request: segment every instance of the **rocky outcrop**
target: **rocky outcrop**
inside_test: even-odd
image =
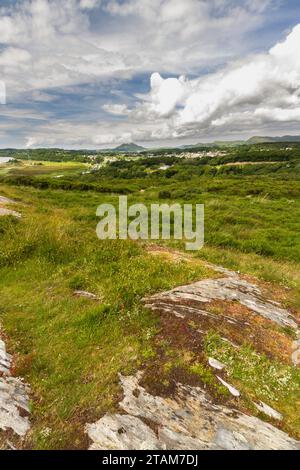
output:
[[[97,450],[155,450],[159,449],[170,450],[247,450],[259,450],[268,449],[272,450],[287,449],[293,450],[300,449],[300,443],[270,424],[266,423],[255,417],[249,416],[238,411],[212,402],[201,388],[177,384],[176,394],[171,398],[165,398],[151,395],[139,384],[143,374],[139,373],[135,376],[126,377],[120,376],[124,394],[124,400],[119,404],[123,414],[107,414],[97,422],[86,426],[86,430],[92,442],[90,449]]]
[[[114,414],[116,415],[106,415],[101,420],[94,424],[90,424],[86,426],[86,430],[93,443],[90,447],[90,450],[105,450],[109,449],[122,450],[139,450],[162,449],[162,448],[156,435],[153,430],[143,422],[140,418],[130,415]]]
[[[97,422],[86,426],[86,430],[92,442],[90,449],[113,450],[145,449],[150,450],[208,450],[212,449],[235,450],[251,449],[264,450],[300,449],[300,443],[272,425],[238,410],[240,401],[240,392],[217,374],[216,379],[231,393],[232,408],[215,402],[204,388],[176,383],[175,390],[169,397],[157,396],[155,392],[147,390],[141,386],[142,372],[134,376],[126,377],[120,376],[124,397],[119,406],[120,412],[116,414],[107,414]],[[266,294],[255,284],[244,279],[237,273],[218,266],[208,266],[223,275],[218,279],[208,279],[183,286],[144,299],[145,305],[152,310],[168,317],[169,321],[173,315],[182,321],[202,318],[209,319],[209,324],[220,324],[221,328],[229,324],[240,331],[244,331],[244,327],[258,321],[257,328],[262,324],[267,325],[271,323],[294,330],[295,335],[299,335],[298,323],[291,313],[276,302],[267,298]],[[280,422],[282,418],[281,414],[263,402],[253,403],[258,411],[274,421]],[[223,371],[225,365],[216,358],[210,357],[207,362],[216,371]],[[239,314],[233,314],[231,310],[226,308],[226,302],[240,304]],[[224,302],[224,308],[216,311],[211,306],[215,302]],[[183,255],[170,253],[176,261],[183,259]],[[237,347],[228,337],[223,339]],[[197,329],[198,333],[205,334],[202,330]]]
[[[258,286],[240,278],[239,276],[228,271],[229,276],[225,278],[204,280],[176,288],[145,299],[146,306],[155,311],[165,312],[169,312],[182,318],[192,314],[225,319],[229,322],[236,322],[234,318],[227,317],[223,315],[216,315],[206,310],[206,305],[215,300],[228,301],[235,301],[246,307],[251,311],[283,327],[289,327],[297,331],[298,325],[294,317],[285,309],[278,304],[270,300],[264,298]]]
[[[11,355],[8,354],[6,350],[5,343],[0,338],[0,374],[7,375],[5,376],[10,375],[11,362],[12,358]]]
[[[0,339],[0,432],[11,430],[19,436],[23,436],[26,434],[30,427],[28,416],[30,411],[29,408],[28,386],[19,378],[11,377],[11,356],[6,351],[5,343]]]
[[[24,416],[24,412],[28,415],[30,411],[29,408],[29,400],[27,392],[28,390],[25,384],[18,378],[9,377],[11,378],[0,378],[0,430],[6,431],[11,429],[19,436],[24,436],[30,428],[29,420],[27,416]]]

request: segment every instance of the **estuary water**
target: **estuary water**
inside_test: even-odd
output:
[[[14,159],[11,157],[0,157],[0,165],[3,164],[7,163],[12,160]]]

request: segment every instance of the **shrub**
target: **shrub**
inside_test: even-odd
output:
[[[163,190],[161,191],[160,191],[158,196],[160,200],[161,199],[170,199],[171,197],[171,193],[169,191]]]

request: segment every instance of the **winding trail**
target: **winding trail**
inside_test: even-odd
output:
[[[10,209],[6,208],[7,205],[11,205],[16,204],[16,202],[3,196],[0,196],[0,216],[12,216],[17,218],[21,218],[22,217],[21,213],[15,211]]]

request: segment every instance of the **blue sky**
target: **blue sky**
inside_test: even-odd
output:
[[[300,41],[300,2],[296,0],[83,0],[26,0],[12,1],[0,0],[0,94],[6,86],[6,104],[0,104],[0,147],[35,147],[96,148],[111,147],[131,140],[149,147],[221,139],[245,138],[254,135],[300,134],[300,66],[297,45]]]

